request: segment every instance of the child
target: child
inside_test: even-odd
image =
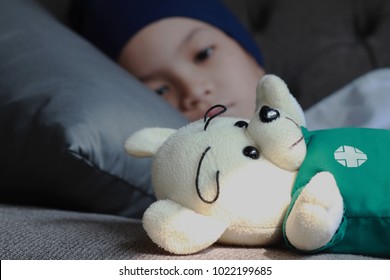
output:
[[[254,41],[229,10],[217,0],[101,0],[75,1],[72,14],[74,28],[151,89],[160,95],[181,112],[191,121],[202,118],[207,109],[216,104],[223,104],[228,107],[227,115],[247,118],[251,117],[255,109],[255,90],[257,82],[264,73],[262,56]]]

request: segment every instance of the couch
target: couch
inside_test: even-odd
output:
[[[70,1],[0,0],[0,148],[0,259],[234,259],[372,259],[368,256],[323,253],[312,255],[303,255],[291,252],[282,246],[265,248],[228,246],[216,244],[198,254],[182,256],[168,254],[152,243],[143,230],[140,219],[143,212],[154,200],[149,173],[150,161],[131,158],[123,151],[123,143],[132,132],[146,126],[161,126],[177,128],[187,123],[185,119],[97,49],[74,32],[67,25],[66,13]],[[252,34],[264,53],[266,71],[282,77],[305,109],[310,108],[349,82],[372,70],[390,66],[390,2],[385,0],[243,0],[225,0],[226,4],[235,12]]]

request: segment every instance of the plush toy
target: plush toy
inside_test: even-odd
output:
[[[191,254],[206,248],[216,242],[229,244],[265,246],[279,243],[284,239],[288,246],[303,252],[316,252],[324,250],[331,252],[362,254],[377,256],[390,256],[390,131],[353,128],[308,131],[305,127],[305,119],[301,108],[282,80],[275,75],[266,75],[259,82],[257,89],[257,112],[251,120],[222,116],[226,109],[223,105],[215,105],[206,113],[204,119],[193,122],[178,130],[162,128],[145,128],[135,133],[126,141],[125,148],[130,155],[141,157],[153,157],[152,168],[152,181],[157,199],[146,211],[143,218],[143,225],[150,238],[163,249],[176,254]]]

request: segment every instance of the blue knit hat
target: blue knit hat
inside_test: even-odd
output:
[[[185,17],[203,21],[220,29],[234,39],[249,53],[255,58],[259,65],[263,65],[263,58],[257,45],[235,16],[218,0],[75,0],[72,7],[70,18],[74,29],[113,59],[117,60],[123,47],[138,31],[150,24],[158,20],[169,17]]]

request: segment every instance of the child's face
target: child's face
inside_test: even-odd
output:
[[[186,18],[167,18],[154,23],[143,29],[126,44],[119,58],[119,63],[131,73],[141,80],[146,86],[155,91],[186,116],[191,121],[202,118],[208,108],[217,104],[222,104],[228,107],[227,115],[247,118],[251,117],[255,110],[256,86],[259,79],[264,74],[263,70],[249,54],[234,40],[218,29],[206,23]]]

